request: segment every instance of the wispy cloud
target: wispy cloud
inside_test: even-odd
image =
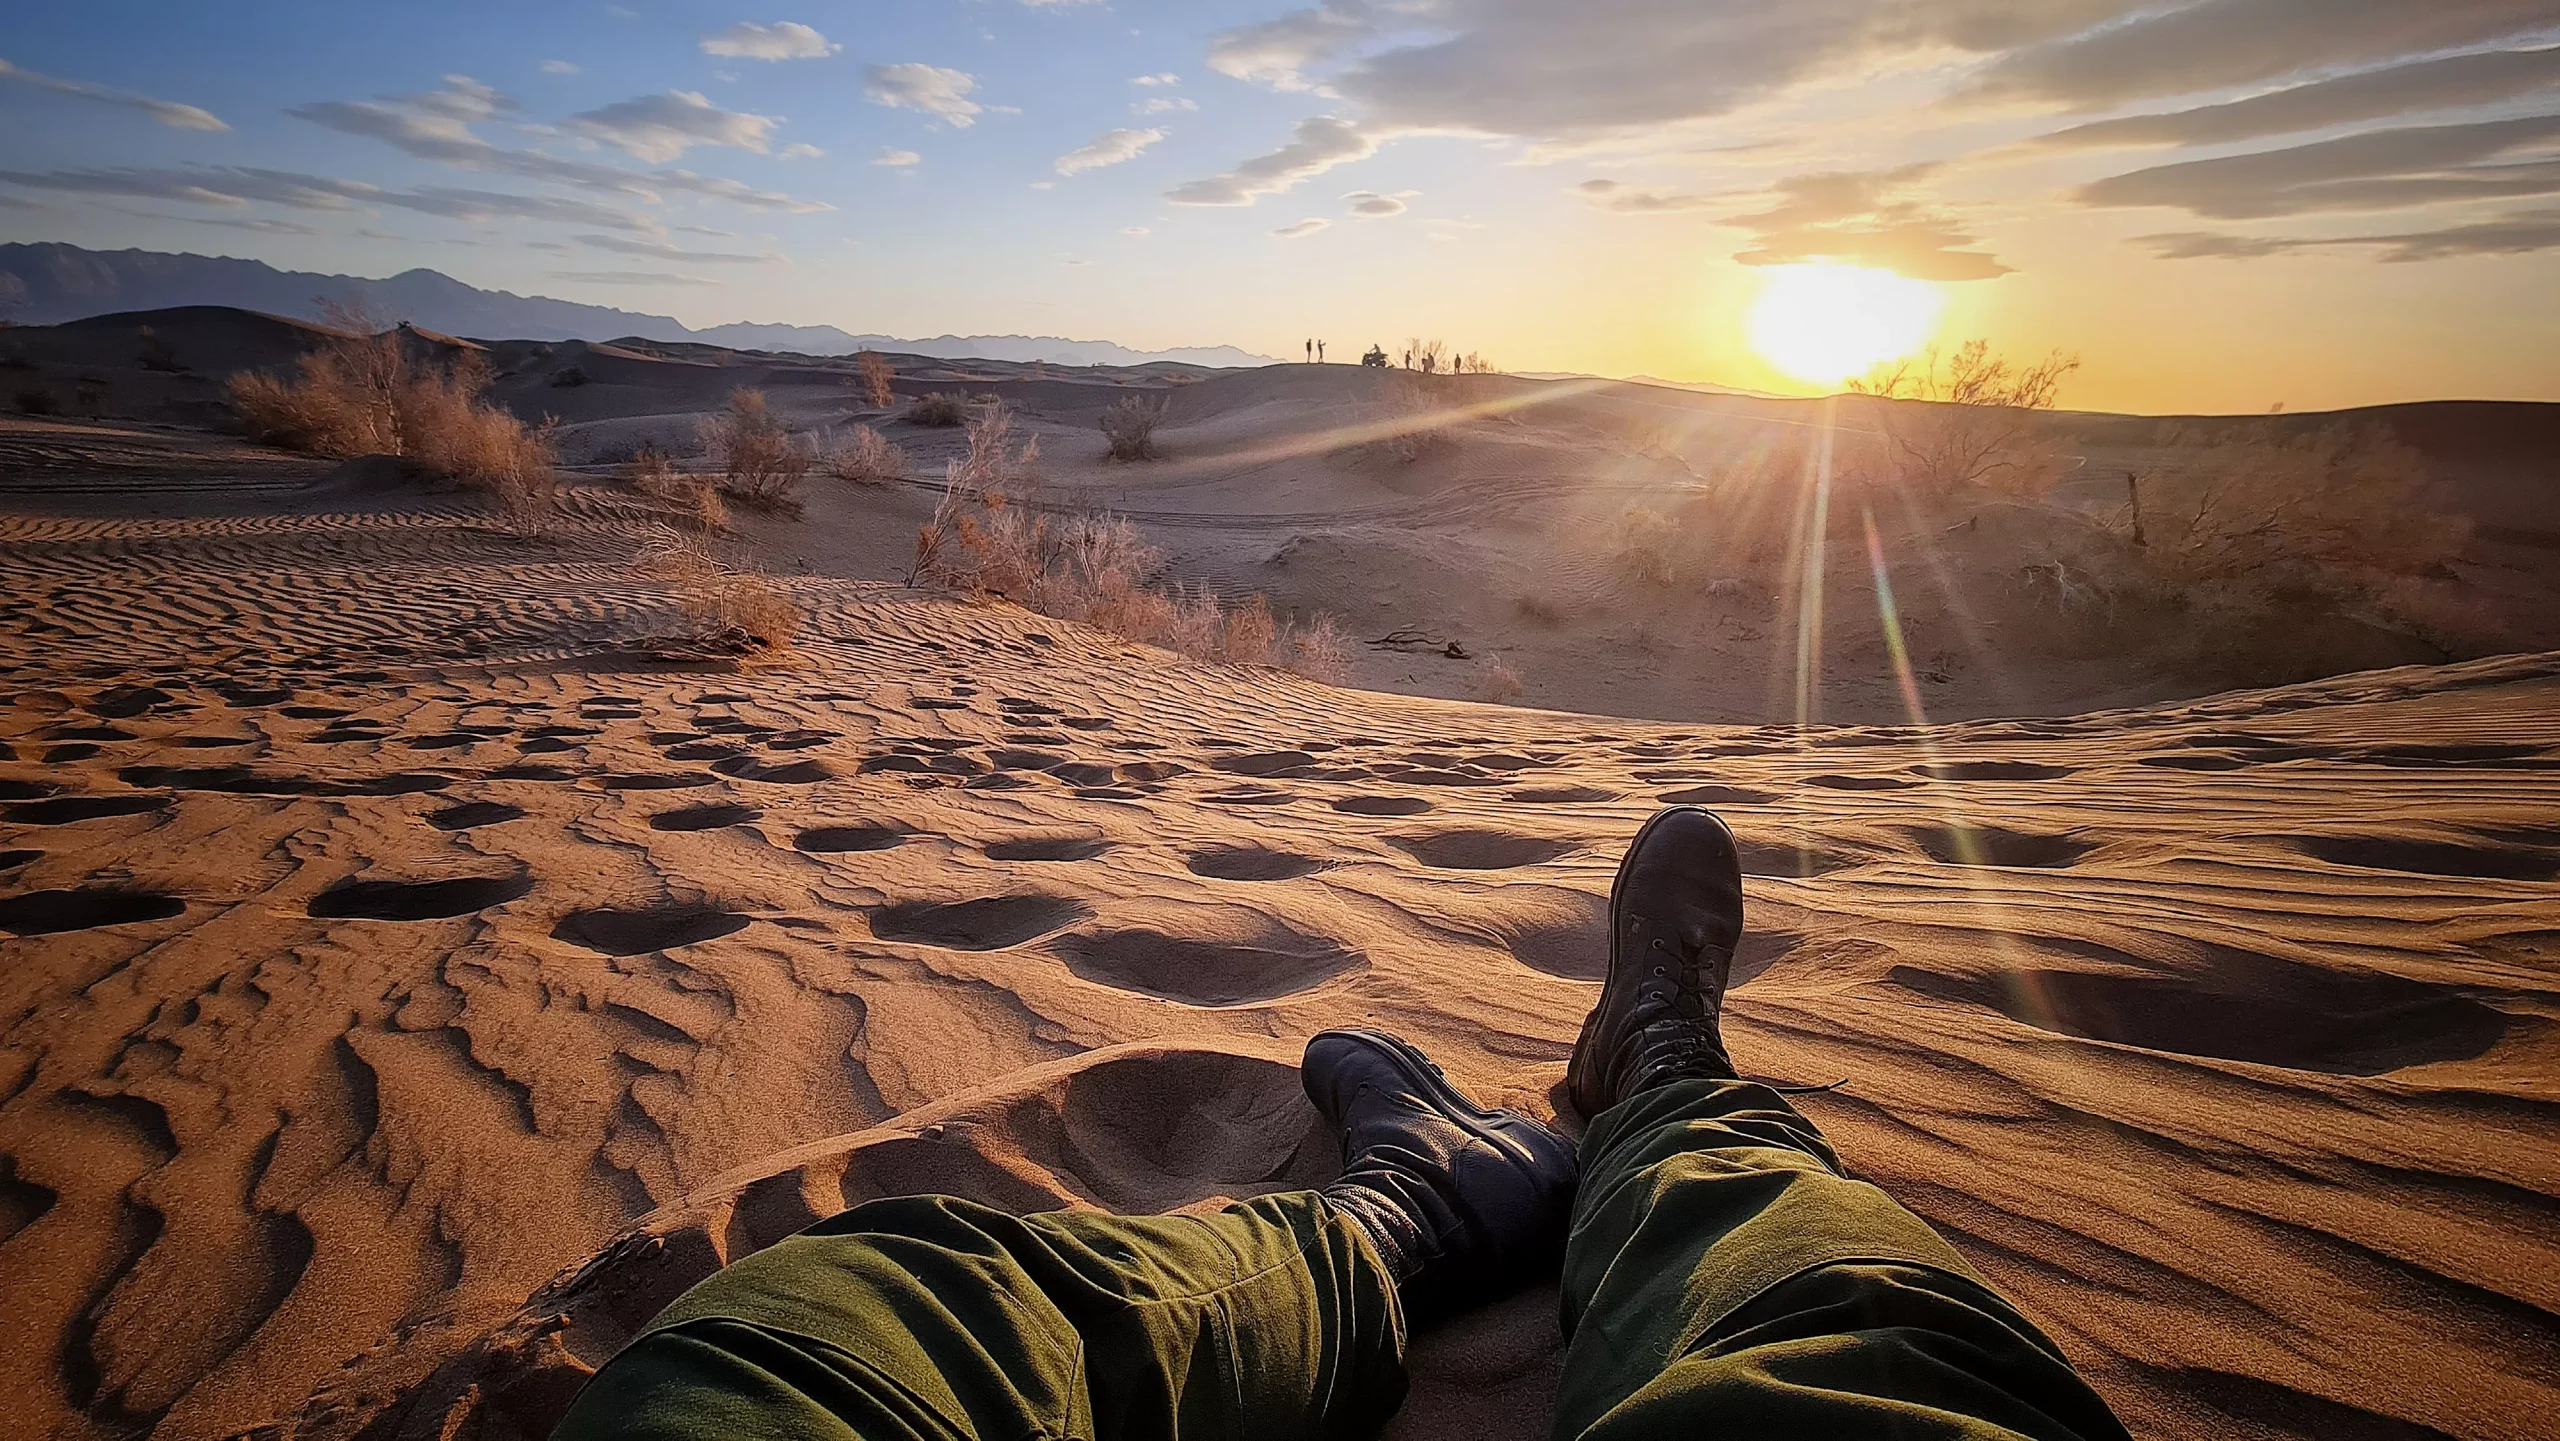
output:
[[[901,149],[885,149],[871,162],[874,166],[904,170],[910,170],[920,165],[922,157],[915,151]]]
[[[752,254],[690,250],[660,240],[589,234],[574,237],[580,244],[618,254],[697,264],[762,265],[789,263],[786,256],[772,252]]]
[[[2452,201],[2560,194],[2560,161],[2539,154],[2560,132],[2560,114],[2458,124],[2395,128],[2250,154],[2172,163],[2099,180],[2073,192],[2080,204],[2098,207],[2164,207],[2220,219],[2264,218],[2324,211],[2381,210]],[[2532,152],[2517,160],[2501,159],[2521,151]]]
[[[574,75],[582,73],[581,67],[570,61],[559,59],[552,59],[542,62],[540,68],[543,73],[555,75]]]
[[[1302,238],[1312,235],[1329,227],[1332,222],[1322,217],[1312,217],[1278,228],[1270,232],[1275,236],[1286,239]]]
[[[717,286],[720,282],[710,278],[667,272],[625,271],[551,271],[551,278],[592,284],[647,286]]]
[[[829,43],[821,33],[806,24],[784,21],[770,26],[742,21],[716,34],[701,38],[700,49],[708,55],[764,61],[821,58],[841,51],[842,45]]]
[[[1343,197],[1348,211],[1355,216],[1371,219],[1388,218],[1404,214],[1409,208],[1406,201],[1414,192],[1403,192],[1391,195],[1368,190],[1354,190]]]
[[[1222,175],[1181,184],[1166,194],[1176,204],[1211,206],[1251,206],[1259,196],[1284,192],[1305,180],[1341,164],[1373,155],[1378,142],[1354,123],[1334,117],[1310,117],[1296,127],[1296,140],[1276,151],[1247,161]]]
[[[2346,249],[2376,249],[2385,263],[2408,263],[2466,256],[2508,255],[2560,250],[2560,210],[2543,210],[2427,230],[2323,237],[2242,235],[2216,232],[2176,232],[2139,237],[2136,241],[2163,259],[2249,259]]]
[[[389,207],[477,223],[513,218],[552,221],[640,233],[653,231],[651,221],[630,212],[575,198],[511,194],[464,188],[429,186],[401,192],[364,183],[254,167],[195,167],[180,169],[111,168],[42,172],[0,171],[0,183],[31,189],[140,198],[235,209],[257,203],[305,211],[340,212]]]
[[[762,154],[768,150],[772,129],[780,122],[772,116],[722,110],[698,92],[671,91],[627,100],[573,116],[569,123],[580,132],[611,144],[640,159],[657,163],[673,161],[694,145],[728,146]]]
[[[1126,163],[1166,137],[1162,129],[1124,129],[1111,130],[1088,144],[1057,158],[1053,166],[1057,174],[1069,176],[1093,169]]]
[[[2481,106],[2560,85],[2560,46],[2539,49],[2482,52],[2423,60],[2293,86],[2229,102],[2160,114],[2138,115],[2080,124],[2043,137],[2039,144],[2056,147],[2214,145],[2440,109]]]
[[[231,127],[208,111],[195,106],[162,100],[89,82],[56,77],[22,69],[0,59],[0,79],[59,94],[143,112],[160,123],[173,128],[206,131],[227,131]]]
[[[963,71],[914,62],[869,65],[865,71],[867,97],[876,104],[919,111],[962,129],[969,127],[986,108],[969,97],[979,88],[977,78]]]

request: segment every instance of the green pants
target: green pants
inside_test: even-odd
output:
[[[1362,1234],[1308,1191],[1262,1197],[1214,1215],[1134,1218],[1064,1212],[1019,1218],[946,1197],[899,1198],[859,1206],[737,1263],[682,1297],[588,1384],[557,1438],[864,1438],[873,1441],[1323,1441],[1371,1437],[1404,1398],[1404,1322],[1392,1280]],[[1695,1437],[2123,1437],[2123,1428],[2056,1350],[1924,1223],[1870,1185],[1846,1178],[1820,1133],[1771,1089],[1747,1082],[1681,1081],[1633,1096],[1593,1124],[1562,1279],[1568,1349],[1553,1432],[1558,1441],[1659,1441]]]

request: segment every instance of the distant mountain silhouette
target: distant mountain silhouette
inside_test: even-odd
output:
[[[415,269],[384,279],[278,270],[259,261],[133,250],[102,252],[60,243],[0,244],[0,318],[23,324],[49,324],[109,313],[198,305],[224,305],[306,320],[322,319],[320,300],[353,305],[385,321],[406,320],[430,330],[482,339],[605,340],[627,337],[830,356],[871,348],[919,355],[1075,365],[1133,365],[1168,360],[1213,367],[1253,367],[1277,362],[1230,346],[1140,351],[1109,342],[1015,335],[907,338],[847,332],[834,326],[734,323],[695,331],[668,317],[473,287],[432,269]]]

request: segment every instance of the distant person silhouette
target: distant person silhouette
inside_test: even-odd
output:
[[[1924,1222],[1872,1185],[1849,1177],[1826,1139],[1772,1086],[1740,1078],[1718,1023],[1744,915],[1738,846],[1709,811],[1681,806],[1655,814],[1632,841],[1610,894],[1606,984],[1571,1053],[1564,1089],[1590,1125],[1577,1146],[1527,1115],[1477,1106],[1411,1045],[1374,1029],[1326,1030],[1307,1044],[1301,1080],[1343,1147],[1343,1173],[1323,1190],[1264,1195],[1209,1216],[1014,1215],[950,1197],[910,1196],[862,1204],[739,1261],[679,1298],[592,1378],[554,1434],[558,1441],[818,1438],[833,1441],[1354,1441],[1376,1434],[1404,1400],[1408,1328],[1559,1274],[1566,1348],[1552,1431],[1555,1441],[1688,1441],[1719,1437],[1992,1441],[1996,1438],[2125,1438],[2126,1431],[2053,1345]]]
[[[1314,358],[1315,344],[1313,340],[1309,338],[1305,346],[1307,363],[1314,363]]]
[[[1326,342],[1320,338],[1316,343],[1316,354],[1318,364],[1324,363],[1325,359]]]

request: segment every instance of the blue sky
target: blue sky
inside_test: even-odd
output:
[[[2017,352],[2063,346],[2088,359],[2067,402],[2151,409],[2256,409],[2462,394],[2560,398],[2560,307],[2518,301],[2560,287],[2560,0],[1752,0],[1214,0],[887,0],[802,4],[181,4],[14,5],[0,71],[0,237],[253,256],[281,266],[380,275],[423,264],[481,285],[675,315],[689,322],[786,321],[906,334],[1019,331],[1288,353],[1316,333],[1344,352],[1431,335],[1521,369],[1582,369],[1802,388],[1746,344],[1748,311],[1778,264],[1853,264],[1898,271],[1942,292],[1947,338],[1980,333]]]

